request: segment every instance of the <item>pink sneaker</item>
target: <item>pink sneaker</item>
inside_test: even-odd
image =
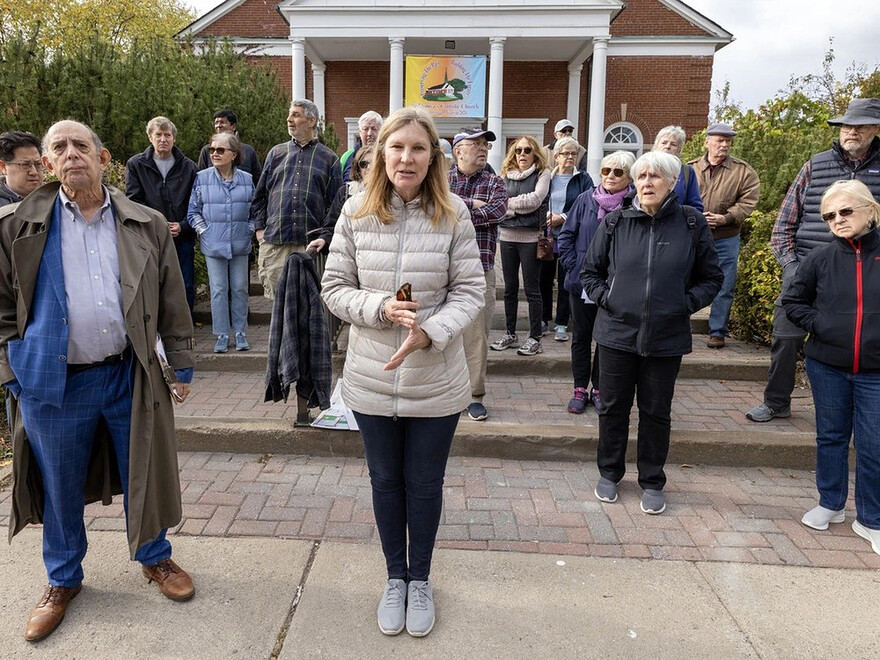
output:
[[[568,410],[570,413],[579,414],[583,413],[585,408],[587,396],[586,388],[580,387],[575,387],[574,390],[573,396],[568,404]]]

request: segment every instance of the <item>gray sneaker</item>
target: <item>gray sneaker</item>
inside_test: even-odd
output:
[[[756,422],[767,422],[775,418],[787,418],[791,416],[791,411],[790,407],[779,409],[774,409],[763,403],[751,409],[746,413],[746,417],[750,420]]]
[[[618,497],[618,484],[601,476],[594,491],[595,496],[601,501],[609,503],[613,503],[617,501]]]
[[[648,514],[655,515],[662,513],[666,509],[665,497],[662,490],[646,489],[643,492],[640,507],[643,512]]]
[[[540,341],[530,337],[523,344],[517,351],[518,355],[531,356],[544,352]]]
[[[556,325],[554,339],[557,341],[569,341],[569,336],[567,332],[567,327],[562,325]]]
[[[407,616],[405,604],[407,586],[405,581],[400,579],[388,579],[377,612],[378,624],[382,633],[391,636],[399,634],[404,629]]]
[[[517,338],[515,334],[505,334],[490,345],[490,348],[497,351],[501,351],[516,345],[518,342]]]
[[[409,581],[406,614],[406,630],[412,637],[423,637],[430,633],[435,622],[435,612],[433,600],[433,588],[429,581]]]

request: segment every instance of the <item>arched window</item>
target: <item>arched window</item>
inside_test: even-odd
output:
[[[605,155],[618,150],[623,150],[632,151],[635,157],[641,156],[643,149],[643,137],[639,129],[633,124],[626,122],[618,122],[609,126],[604,135],[603,151]]]

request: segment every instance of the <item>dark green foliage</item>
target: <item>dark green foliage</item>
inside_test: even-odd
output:
[[[770,248],[770,238],[775,219],[775,213],[769,214],[756,211],[744,222],[742,234],[742,244],[739,256],[738,277],[731,314],[731,329],[734,335],[743,340],[769,344],[772,332],[772,318],[775,298],[779,295],[781,280],[781,270]]]
[[[36,38],[30,40],[10,39],[0,45],[0,102],[6,111],[0,118],[0,130],[21,129],[40,135],[55,121],[71,117],[89,124],[101,137],[115,159],[122,162],[147,147],[146,124],[154,115],[168,116],[178,127],[177,145],[194,161],[212,131],[212,115],[219,108],[230,107],[238,114],[242,139],[255,147],[261,157],[275,144],[286,140],[287,95],[268,66],[248,62],[227,43],[210,43],[196,51],[193,46],[158,37],[134,42],[125,50],[97,41],[90,41],[78,49],[69,51],[62,47],[51,51],[39,46]]]

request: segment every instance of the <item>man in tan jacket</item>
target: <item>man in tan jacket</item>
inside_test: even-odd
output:
[[[726,335],[729,334],[728,323],[736,282],[738,257],[740,245],[740,228],[745,218],[749,216],[758,203],[760,183],[757,173],[748,163],[729,155],[733,137],[737,134],[727,123],[714,123],[707,128],[706,153],[699,158],[689,162],[696,174],[704,207],[704,214],[712,231],[719,262],[724,274],[724,282],[710,309],[708,348],[724,348]]]
[[[108,505],[113,494],[123,493],[130,556],[141,563],[143,575],[172,600],[187,600],[195,594],[192,580],[173,560],[165,531],[181,519],[181,501],[171,396],[180,403],[188,397],[193,365],[192,324],[174,244],[164,217],[159,213],[128,200],[121,191],[102,185],[102,174],[111,157],[94,131],[75,121],[61,121],[51,127],[43,140],[43,163],[60,181],[42,185],[21,203],[4,207],[0,213],[0,380],[15,397],[10,422],[13,435],[13,493],[9,527],[10,537],[30,522],[43,522],[43,556],[49,583],[27,622],[24,638],[34,642],[49,636],[63,620],[69,602],[81,591],[87,542],[83,518],[84,503],[100,499]],[[169,372],[170,392],[156,353],[157,337],[161,337],[174,377]]]

